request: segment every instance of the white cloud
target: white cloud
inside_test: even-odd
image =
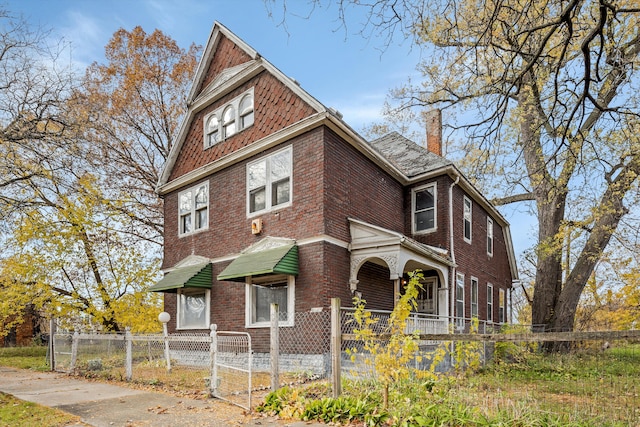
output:
[[[66,25],[62,26],[58,31],[64,39],[64,43],[69,43],[65,48],[70,49],[70,57],[76,69],[84,70],[91,63],[104,57],[104,47],[111,36],[100,24],[93,16],[87,15],[77,10],[70,10],[66,12],[67,21]]]

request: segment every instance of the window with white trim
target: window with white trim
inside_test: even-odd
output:
[[[487,284],[487,321],[492,323],[493,319],[493,285],[489,284]]]
[[[208,329],[210,323],[209,319],[210,313],[210,292],[208,289],[196,288],[183,288],[178,290],[177,299],[177,329]]]
[[[463,234],[465,242],[471,243],[472,237],[472,201],[467,196],[463,196]]]
[[[458,324],[464,326],[464,320],[465,316],[464,309],[464,275],[460,273],[456,273],[455,308],[455,315],[458,320]]]
[[[472,276],[470,280],[471,284],[471,293],[470,297],[471,311],[471,317],[478,317],[478,279]]]
[[[436,183],[432,183],[432,184],[412,190],[413,233],[417,233],[435,231],[437,223],[436,208],[437,204],[436,189]]]
[[[236,109],[234,109],[233,105],[228,105],[225,109],[222,116],[223,120],[222,126],[223,132],[222,134],[224,139],[229,137],[236,133]]]
[[[493,239],[493,222],[492,218],[488,217],[487,218],[487,254],[491,256],[493,255],[493,248],[494,244]]]
[[[204,149],[209,148],[243,130],[254,124],[254,89],[252,88],[206,116],[204,122]]]
[[[205,136],[206,134],[205,144],[206,148],[212,146],[218,143],[220,139],[219,134],[219,121],[217,116],[213,115],[208,118],[206,123]]]
[[[291,181],[292,173],[292,149],[289,147],[253,162],[247,164],[247,214],[250,216],[259,213],[286,206],[291,203],[292,185]]]
[[[271,276],[259,278],[249,278],[246,288],[246,327],[270,327],[270,312],[272,303],[278,304],[279,326],[294,326],[295,290],[295,276],[281,276]]]
[[[203,230],[208,229],[209,193],[208,181],[179,193],[178,198],[179,222],[179,235],[183,236]]]
[[[244,129],[254,124],[254,114],[253,93],[249,93],[244,96],[241,100],[239,106],[239,117],[240,129]]]
[[[498,319],[500,323],[505,323],[506,321],[506,305],[505,290],[503,289],[499,289],[499,319]]]

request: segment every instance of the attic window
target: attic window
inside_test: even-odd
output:
[[[216,116],[212,115],[209,119],[207,123],[206,130],[206,137],[205,146],[209,147],[215,145],[219,140],[219,122]]]
[[[225,139],[231,136],[236,133],[236,111],[233,106],[229,106],[224,110],[223,117],[223,136]]]
[[[249,94],[242,98],[239,109],[240,121],[240,127],[243,128],[250,126],[254,123],[254,118],[253,95]]]
[[[254,121],[254,89],[252,88],[211,113],[205,117],[204,142],[204,148],[207,149],[245,129],[253,125]]]

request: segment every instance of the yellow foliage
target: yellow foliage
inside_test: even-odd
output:
[[[416,307],[416,301],[423,276],[420,270],[409,274],[410,278],[404,289],[404,292],[398,300],[389,318],[388,324],[382,328],[379,324],[379,319],[372,318],[371,313],[365,309],[366,301],[354,296],[354,308],[353,319],[358,326],[353,330],[359,341],[363,342],[363,353],[371,356],[364,359],[366,363],[374,369],[377,379],[383,387],[383,395],[385,406],[387,402],[389,385],[408,378],[412,375],[432,379],[436,377],[435,370],[437,366],[446,356],[446,350],[444,346],[437,349],[431,361],[431,366],[428,372],[417,371],[411,367],[411,362],[421,363],[422,358],[419,354],[419,331],[407,335],[406,331],[408,318]],[[349,351],[354,362],[359,351],[356,347]],[[380,337],[382,333],[384,338]]]

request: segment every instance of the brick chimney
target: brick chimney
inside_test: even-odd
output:
[[[426,129],[426,146],[427,150],[442,157],[442,118],[440,109],[433,109],[425,113]]]

